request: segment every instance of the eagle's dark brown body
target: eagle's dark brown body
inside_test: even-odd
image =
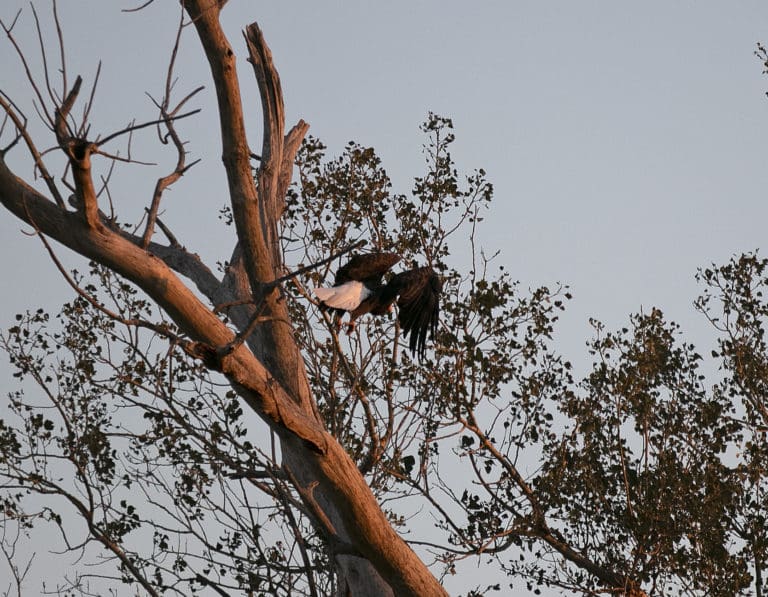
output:
[[[353,329],[357,318],[367,313],[382,315],[390,311],[396,301],[398,306],[398,320],[406,336],[410,333],[409,347],[412,353],[417,354],[420,359],[424,356],[427,336],[434,337],[439,317],[439,299],[442,287],[441,278],[429,267],[420,267],[394,275],[387,284],[383,284],[383,275],[401,259],[398,255],[391,253],[371,253],[355,256],[337,271],[333,288],[318,288],[314,291],[323,307],[332,308],[341,312],[350,311],[349,330]]]

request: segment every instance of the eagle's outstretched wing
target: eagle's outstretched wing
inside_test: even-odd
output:
[[[343,266],[337,271],[334,283],[335,287],[350,281],[360,281],[372,288],[379,285],[384,274],[401,259],[399,255],[392,253],[369,253],[354,256]]]
[[[440,278],[431,267],[421,267],[398,274],[393,277],[383,290],[381,299],[383,303],[392,302],[397,295],[398,313],[398,320],[405,336],[410,332],[409,347],[412,353],[417,355],[420,360],[424,357],[427,337],[433,338],[437,328],[439,317],[439,302],[442,286]]]
[[[388,283],[382,287],[382,279],[385,273],[402,258],[395,253],[369,253],[352,257],[345,265],[337,270],[333,288],[315,288],[314,292],[320,301],[321,308],[335,308],[337,312],[350,311],[349,330],[354,329],[356,319],[364,314],[383,315],[390,310],[393,303],[397,301],[399,322],[406,338],[410,333],[409,344],[410,351],[421,360],[425,354],[427,337],[434,338],[439,318],[439,301],[442,288],[440,277],[429,267],[416,268],[393,276]]]

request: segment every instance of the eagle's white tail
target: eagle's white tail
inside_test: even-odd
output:
[[[353,310],[372,293],[360,281],[351,281],[341,285],[328,288],[314,288],[313,291],[320,301],[329,307],[349,311]]]

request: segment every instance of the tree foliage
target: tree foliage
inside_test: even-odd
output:
[[[446,587],[477,563],[487,579],[469,591],[470,596],[524,588],[536,594],[545,585],[574,594],[707,595],[763,594],[763,571],[768,561],[767,501],[768,359],[764,330],[768,317],[768,261],[753,252],[698,272],[702,292],[695,305],[717,336],[717,350],[703,357],[659,309],[633,314],[624,329],[609,331],[597,320],[588,347],[593,365],[581,380],[556,346],[556,323],[571,296],[566,286],[521,288],[498,255],[480,244],[478,230],[491,207],[493,188],[482,168],[462,175],[451,155],[453,123],[431,113],[423,125],[425,169],[407,193],[396,191],[374,149],[352,142],[335,158],[316,137],[296,145],[294,185],[270,179],[268,168],[256,171],[259,192],[271,185],[286,192],[277,236],[264,224],[263,238],[277,242],[282,278],[272,315],[264,316],[271,279],[249,284],[247,313],[222,293],[253,277],[236,196],[224,212],[240,242],[219,281],[199,272],[162,221],[168,244],[160,245],[153,232],[124,236],[193,280],[207,300],[206,308],[233,331],[225,350],[194,335],[175,312],[119,267],[93,254],[87,273],[65,273],[76,294],[55,315],[30,307],[0,337],[18,380],[0,424],[0,469],[5,529],[16,525],[21,535],[5,534],[2,545],[18,586],[33,584],[12,554],[17,542],[43,524],[59,530],[59,546],[99,565],[97,573],[81,567],[53,590],[63,594],[89,594],[100,583],[137,584],[148,594],[324,595],[344,592],[353,580],[346,556],[365,557],[393,588],[386,563],[369,554],[354,532],[343,538],[331,503],[347,504],[326,485],[322,465],[301,478],[290,457],[328,459],[312,430],[275,417],[226,366],[228,351],[250,350],[287,395],[305,396],[282,365],[291,356],[265,341],[282,304],[303,360],[295,379],[306,374],[312,416],[345,450],[386,516]],[[339,335],[332,319],[312,301],[311,288],[331,278],[349,246],[364,240],[366,250],[397,251],[405,264],[428,263],[444,278],[440,330],[424,363],[410,357],[394,318],[365,318],[351,336]],[[179,137],[166,101],[159,116],[169,135]],[[10,138],[27,133],[21,118],[12,119]],[[131,230],[116,214],[109,226]],[[17,106],[3,100],[7,114],[19,116]],[[4,204],[14,190],[0,184]]]

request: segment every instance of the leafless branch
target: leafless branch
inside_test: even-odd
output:
[[[324,265],[349,252],[365,245],[368,241],[361,240],[334,254],[319,261],[291,272],[277,279],[270,283],[271,286],[276,286],[288,280]]]
[[[157,218],[156,222],[158,226],[162,231],[170,242],[172,247],[182,247],[175,236],[165,224],[158,218]]]
[[[124,12],[128,13],[137,12],[145,8],[154,2],[154,0],[147,0],[145,3],[137,7],[129,9],[122,9],[122,12]]]
[[[58,15],[57,5],[57,1],[53,0],[53,9],[54,19],[57,31],[57,37],[59,42],[60,60],[60,64],[62,79],[62,98],[65,94],[68,87],[67,83],[66,66],[64,46],[64,38]]]
[[[200,112],[200,108],[192,111],[182,114],[154,120],[142,123],[143,124],[129,126],[109,135],[102,139],[98,138],[93,144],[99,147],[124,134],[162,123],[166,122],[167,119],[174,121],[182,119],[196,114]]]
[[[105,190],[109,196],[108,185],[110,180],[113,174],[116,162],[113,160],[110,165],[109,169],[106,176],[100,176],[102,184],[101,188],[97,192],[97,197],[101,196],[101,195]],[[114,211],[115,210],[111,209],[110,216],[112,218],[114,218]],[[110,207],[113,207],[110,199]]]
[[[0,148],[0,158],[4,157],[18,142],[22,138],[22,134],[16,129],[16,133],[13,139],[8,145],[3,148]],[[0,125],[0,135],[1,137],[5,129],[6,124],[9,122],[10,118],[9,114],[6,113],[3,119],[2,125]]]
[[[97,68],[88,101],[87,102],[84,107],[82,120],[82,124],[77,134],[81,137],[87,137],[88,129],[86,126],[94,101],[95,94],[100,76],[102,63],[100,59]]]
[[[46,103],[38,86],[32,74],[32,71],[22,50],[12,33],[12,31],[21,13],[20,9],[10,26],[6,26],[2,19],[0,19],[0,24],[9,40],[13,46],[18,56],[25,71],[28,80],[39,102],[39,109],[43,110],[41,117],[53,131],[55,125],[54,118],[47,111],[45,107]]]
[[[167,143],[167,138],[170,138],[177,151],[177,162],[173,172],[157,180],[150,207],[147,211],[147,221],[141,244],[144,248],[148,247],[153,234],[162,196],[165,190],[180,178],[200,160],[196,160],[186,165],[186,152],[184,145],[173,124],[173,118],[183,105],[204,88],[200,85],[181,100],[172,111],[168,110],[173,84],[172,85],[174,67],[180,44],[184,13],[182,9],[169,64],[167,71],[165,91],[162,102],[152,100],[159,109],[168,134],[160,139],[163,143]]]
[[[7,537],[9,529],[9,519],[4,514],[2,522],[2,537],[0,537],[0,549],[5,559],[13,577],[13,581],[16,587],[16,592],[18,597],[22,597],[23,594],[22,589],[23,583],[29,572],[31,566],[36,554],[32,554],[23,569],[20,569],[16,561],[16,547],[21,534],[21,530],[18,521],[16,521],[16,530],[15,535],[10,541]],[[10,596],[10,588],[5,594]]]
[[[13,123],[18,133],[24,140],[28,150],[32,156],[35,164],[35,168],[39,171],[49,191],[53,196],[56,203],[60,208],[65,209],[65,203],[52,177],[42,159],[42,155],[38,150],[27,129],[27,120],[18,108],[13,102],[4,92],[0,91],[0,105]],[[13,146],[11,145],[5,149],[0,158],[4,156],[5,152]]]
[[[117,154],[113,154],[99,150],[94,149],[90,153],[101,155],[111,160],[116,161],[122,162],[130,164],[135,164],[145,166],[155,166],[158,164],[154,162],[148,162],[135,159],[128,157],[123,157]]]
[[[6,27],[4,24],[3,27],[5,29],[6,33],[10,32],[15,26],[22,12],[22,10],[23,9],[19,8],[13,20],[10,25]]]

